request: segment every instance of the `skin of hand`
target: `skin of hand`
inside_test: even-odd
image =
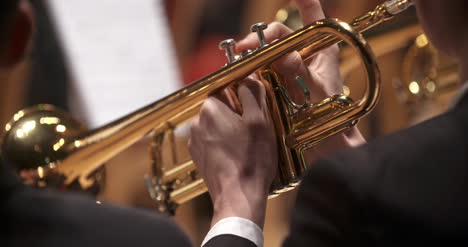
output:
[[[285,83],[289,93],[296,102],[301,102],[301,92],[295,82],[295,78],[299,76],[303,78],[311,93],[311,102],[318,102],[330,96],[343,93],[343,85],[339,70],[339,50],[337,45],[317,53],[314,57],[304,62],[297,52],[292,53],[273,64],[274,69],[278,72],[286,79]],[[319,158],[349,147],[354,147],[365,143],[365,139],[356,126],[349,130],[329,138],[318,145],[306,151],[305,154],[306,159],[309,164]],[[305,26],[325,17],[319,0],[294,0],[300,13],[301,19]],[[293,31],[284,25],[278,22],[272,22],[265,31],[265,36],[268,43],[273,42],[289,34]],[[244,39],[238,42],[236,48],[238,52],[250,49],[254,49],[259,45],[257,34],[251,33]]]
[[[213,96],[208,98],[202,106],[199,117],[192,122],[191,137],[189,147],[192,158],[196,165],[208,188],[214,207],[213,225],[223,218],[234,216],[248,219],[263,227],[266,207],[266,201],[270,186],[276,173],[278,160],[278,153],[273,124],[266,103],[264,86],[253,76],[241,84],[238,91],[239,100],[242,106],[243,113],[239,114],[224,96]],[[342,83],[338,69],[338,47],[332,47],[317,54],[310,62],[304,63],[298,53],[293,53],[272,65],[289,81],[299,75],[304,79],[310,89],[312,101],[319,101],[325,97],[342,92]],[[365,140],[357,129],[353,128],[345,133],[333,137],[318,147],[308,151],[306,158],[309,162],[333,151],[362,144]],[[296,0],[303,22],[307,24],[324,17],[320,2],[316,0]],[[281,23],[272,23],[265,33],[268,43],[280,38],[292,32]],[[255,34],[251,34],[237,44],[238,51],[255,48],[259,43]],[[290,90],[290,95],[300,95]],[[294,88],[292,85],[287,85],[288,89]]]
[[[260,82],[253,79],[246,79],[238,88],[239,100],[244,110],[240,115],[218,97],[213,96],[208,98],[203,104],[199,117],[192,122],[189,148],[192,158],[209,189],[214,208],[214,215],[212,221],[212,225],[224,218],[233,216],[245,218],[255,222],[258,226],[263,227],[266,207],[266,202],[270,186],[276,173],[277,165],[277,148],[273,123],[266,103],[265,88]]]

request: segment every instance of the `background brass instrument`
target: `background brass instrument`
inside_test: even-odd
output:
[[[290,190],[298,184],[301,176],[306,167],[302,153],[307,149],[330,136],[350,128],[356,124],[359,119],[372,110],[378,98],[380,89],[380,74],[373,54],[360,32],[388,20],[411,5],[410,0],[391,0],[379,6],[374,10],[356,19],[350,24],[333,19],[320,20],[297,31],[282,39],[270,44],[265,44],[261,30],[267,27],[263,24],[255,24],[252,30],[258,32],[261,46],[257,50],[238,56],[233,56],[233,41],[225,41],[222,45],[226,50],[230,63],[220,70],[197,81],[166,97],[131,114],[95,130],[84,132],[82,126],[70,117],[49,105],[41,105],[18,112],[6,126],[2,141],[2,156],[13,164],[21,177],[31,184],[39,186],[48,186],[51,180],[58,180],[60,186],[66,186],[76,183],[83,189],[89,189],[97,180],[96,172],[107,160],[149,134],[154,141],[151,145],[152,173],[147,179],[148,188],[160,211],[165,212],[174,212],[176,206],[193,198],[207,190],[192,161],[188,161],[166,172],[161,166],[162,157],[161,146],[164,139],[171,139],[175,127],[189,120],[196,115],[203,101],[208,95],[217,93],[236,84],[251,73],[257,73],[266,87],[269,105],[275,125],[279,145],[280,165],[278,169],[278,175],[272,188],[272,195]],[[316,53],[341,41],[345,42],[359,53],[367,75],[368,85],[363,97],[356,102],[344,95],[334,95],[316,104],[312,104],[307,101],[302,105],[295,104],[289,97],[283,86],[281,75],[275,72],[269,65],[278,59],[296,50],[304,59],[308,59]],[[305,87],[304,94],[308,100],[308,91]]]
[[[438,52],[434,46],[430,43],[425,34],[417,35],[408,51],[403,61],[402,68],[402,78],[394,85],[403,103],[407,104],[410,109],[427,101],[433,100],[445,94],[454,92],[460,85],[460,79],[458,73],[458,67],[456,63]]]

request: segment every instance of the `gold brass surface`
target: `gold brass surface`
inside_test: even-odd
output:
[[[402,74],[401,83],[396,85],[398,91],[403,102],[410,106],[434,99],[441,95],[454,91],[459,88],[460,84],[459,71],[457,64],[452,61],[443,63],[441,57],[442,56],[430,42],[424,34],[420,34],[415,39],[404,58],[402,65]]]
[[[380,74],[374,55],[360,32],[387,20],[410,5],[410,1],[403,0],[387,2],[349,24],[333,19],[324,19],[304,27],[285,37],[241,57],[217,71],[153,103],[102,127],[84,133],[80,127],[72,132],[73,124],[65,126],[71,133],[63,137],[55,137],[56,127],[38,128],[33,135],[27,121],[39,121],[48,109],[37,108],[36,114],[31,116],[24,112],[16,116],[6,129],[2,143],[2,156],[14,164],[20,174],[24,167],[30,168],[37,174],[43,174],[44,169],[63,178],[63,185],[69,185],[77,181],[83,190],[89,188],[95,181],[93,174],[108,160],[146,136],[151,135],[153,141],[150,147],[151,167],[153,173],[145,178],[151,197],[156,200],[159,211],[173,213],[177,205],[185,202],[208,190],[198,174],[192,161],[186,161],[180,166],[167,171],[162,168],[161,144],[167,139],[172,144],[175,127],[188,121],[196,116],[203,101],[209,96],[239,83],[250,74],[256,73],[267,88],[267,102],[275,124],[276,134],[279,145],[279,160],[278,173],[271,191],[271,196],[291,189],[299,184],[301,175],[307,167],[304,160],[303,151],[323,140],[354,126],[359,119],[371,111],[376,104],[380,91]],[[339,42],[345,42],[358,53],[367,76],[367,88],[361,99],[356,102],[344,95],[334,95],[316,104],[293,105],[284,90],[282,77],[269,65],[291,52],[298,51],[305,61],[318,52]],[[36,157],[31,164],[17,164],[14,157]],[[68,123],[68,118],[60,115],[50,115],[57,118],[57,123]],[[30,131],[20,139],[17,134],[22,131]],[[23,142],[27,142],[31,148],[22,149]],[[180,163],[174,154],[173,161],[174,165]],[[40,163],[50,156],[49,163]],[[50,135],[49,131],[54,132],[54,137],[47,139]],[[42,141],[42,136],[48,140],[52,141]],[[52,151],[51,155],[43,150]]]

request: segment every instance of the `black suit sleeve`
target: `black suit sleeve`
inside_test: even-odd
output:
[[[206,243],[203,247],[216,247],[220,246],[225,247],[256,247],[256,245],[252,242],[244,238],[234,235],[224,234],[226,235],[220,235],[213,238]]]
[[[312,246],[316,247],[327,246],[339,246],[343,244],[348,243],[353,236],[350,230],[354,222],[354,213],[357,209],[354,198],[341,174],[338,173],[332,162],[322,160],[313,165],[301,185],[296,205],[292,214],[290,233],[282,246]]]
[[[107,246],[112,247],[127,246],[149,247],[172,246],[192,246],[190,240],[175,223],[169,218],[153,211],[120,207],[102,204],[98,204],[90,198],[80,196],[48,191],[43,191],[22,187],[13,193],[1,209],[3,229],[0,233],[0,239],[6,240],[6,246],[65,246],[69,247],[98,246],[102,247]]]
[[[290,234],[284,243],[285,247],[296,246],[312,246],[316,247],[327,246],[446,246],[454,242],[468,243],[468,200],[466,196],[468,189],[468,132],[466,128],[468,124],[468,110],[462,109],[451,112],[398,133],[377,139],[362,147],[338,153],[312,165],[302,181],[291,223]]]

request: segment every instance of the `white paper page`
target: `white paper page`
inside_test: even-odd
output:
[[[49,0],[49,7],[53,16],[73,79],[72,91],[70,106],[81,119],[87,121],[88,127],[93,128],[109,122],[129,113],[173,92],[182,86],[175,60],[175,56],[169,34],[169,28],[166,22],[164,10],[160,0]]]

